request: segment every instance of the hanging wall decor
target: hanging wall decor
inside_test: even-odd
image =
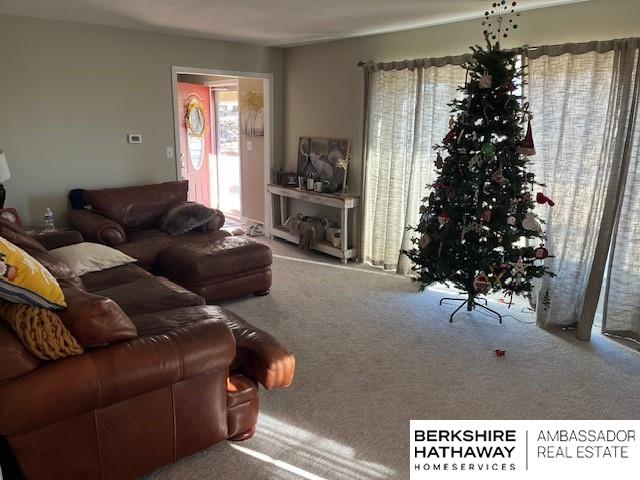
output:
[[[264,97],[262,91],[250,91],[242,94],[242,121],[244,133],[247,136],[257,137],[260,136],[264,136]]]

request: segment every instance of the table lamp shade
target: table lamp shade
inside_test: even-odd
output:
[[[3,182],[9,179],[10,179],[11,175],[4,152],[1,148],[0,150],[0,182]]]

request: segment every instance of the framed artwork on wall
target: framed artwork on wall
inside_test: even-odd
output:
[[[298,158],[297,172],[299,176],[307,178],[313,178],[317,181],[326,182],[330,184],[334,187],[334,191],[345,192],[350,151],[351,141],[347,139],[338,139],[311,137],[299,137]]]

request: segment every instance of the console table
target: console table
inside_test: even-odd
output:
[[[357,210],[360,206],[360,198],[356,196],[337,194],[320,193],[313,191],[301,190],[297,188],[285,187],[269,183],[266,188],[269,193],[271,217],[271,224],[269,234],[273,237],[277,237],[298,244],[298,237],[285,230],[282,225],[288,219],[287,204],[287,198],[295,199],[304,202],[340,209],[340,221],[341,237],[340,235],[341,245],[338,249],[330,243],[325,241],[316,242],[314,249],[341,259],[342,263],[346,264],[348,260],[357,258],[358,254],[357,244],[359,229],[359,216]],[[351,215],[351,221],[353,237],[350,245],[349,232],[349,215]]]

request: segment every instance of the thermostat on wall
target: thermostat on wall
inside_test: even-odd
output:
[[[133,144],[141,144],[142,142],[142,138],[141,134],[129,134],[128,133],[127,138],[128,143]]]

